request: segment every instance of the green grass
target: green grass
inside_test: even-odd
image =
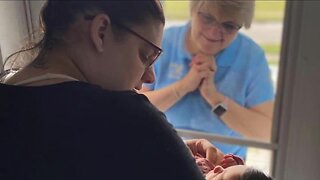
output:
[[[285,5],[285,1],[261,1],[261,0],[256,2],[256,8],[254,20],[257,21],[282,21],[284,16]]]
[[[256,7],[254,21],[282,21],[284,15],[285,1],[280,0],[274,1],[269,1],[257,0],[256,3]],[[166,0],[168,1],[164,1],[164,6],[166,18],[169,20],[185,20],[189,18],[189,1],[180,1]]]
[[[278,66],[279,64],[279,60],[274,60],[270,59],[272,60],[268,60],[268,65],[271,66]]]
[[[184,20],[188,19],[190,14],[189,11],[189,1],[164,1],[164,11],[165,15],[168,20]]]
[[[280,52],[280,44],[262,44],[261,46],[264,50],[266,54],[279,54]]]
[[[261,46],[264,50],[267,57],[267,58],[269,65],[277,65],[279,64],[280,48],[280,44],[261,44]]]

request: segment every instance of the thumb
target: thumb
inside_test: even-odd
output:
[[[206,152],[206,159],[210,162],[214,164],[216,164],[217,156],[216,157],[217,153],[215,149],[213,149],[209,148]]]

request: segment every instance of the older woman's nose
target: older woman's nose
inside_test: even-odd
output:
[[[210,27],[209,32],[210,38],[218,39],[222,38],[224,31],[223,33],[223,28],[218,24],[216,25],[214,25]]]

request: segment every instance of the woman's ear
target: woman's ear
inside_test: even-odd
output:
[[[98,14],[100,15],[96,15],[94,19],[92,21],[90,28],[90,37],[96,50],[99,52],[103,52],[104,50],[104,45],[106,38],[105,39],[107,33],[108,28],[111,28],[110,24],[111,22],[109,16],[105,14]]]

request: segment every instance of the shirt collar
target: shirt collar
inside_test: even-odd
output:
[[[237,54],[239,49],[240,41],[238,34],[237,34],[235,38],[228,47],[223,50],[216,55],[216,62],[218,66],[224,67],[228,67],[232,65],[236,59]]]
[[[178,57],[179,55],[179,59],[185,59],[190,61],[192,58],[192,57],[191,53],[186,50],[186,46],[185,44],[188,30],[189,30],[191,26],[191,22],[190,21],[185,25],[184,26],[181,33],[180,32],[179,38],[179,42],[178,46],[179,50],[178,50],[179,52]]]

